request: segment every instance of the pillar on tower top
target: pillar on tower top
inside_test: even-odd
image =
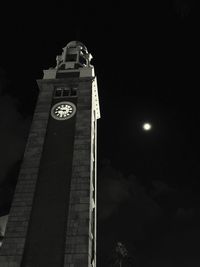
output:
[[[88,51],[86,47],[83,43],[76,41],[72,41],[66,45],[63,49],[63,50],[62,54],[57,56],[56,59],[57,64],[56,64],[55,68],[50,68],[49,70],[45,70],[44,73],[44,79],[52,79],[66,77],[73,74],[74,76],[85,77],[95,77],[94,68],[90,63],[92,58],[92,56]]]

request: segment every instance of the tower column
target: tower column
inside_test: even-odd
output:
[[[79,84],[78,100],[77,107],[76,131],[75,136],[73,163],[73,167],[71,185],[69,210],[68,225],[66,238],[65,263],[65,267],[69,267],[73,263],[79,266],[90,266],[91,258],[91,216],[92,200],[90,195],[91,189],[91,148],[92,120],[92,86],[93,80],[87,81]]]
[[[44,71],[44,76],[42,80],[37,80],[40,91],[26,148],[13,200],[10,212],[4,241],[0,253],[0,267],[87,267],[96,266],[96,134],[96,122],[100,117],[97,84],[94,68],[90,63],[92,57],[82,43],[73,41],[64,48],[62,55],[57,57],[57,66]]]

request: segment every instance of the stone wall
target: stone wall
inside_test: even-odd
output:
[[[76,127],[74,144],[73,161],[72,177],[71,181],[69,210],[66,231],[65,254],[64,267],[87,267],[91,266],[92,250],[92,246],[94,235],[91,229],[92,212],[94,207],[93,191],[94,187],[92,176],[94,175],[93,152],[92,142],[94,129],[93,119],[92,90],[93,78],[82,78],[75,81],[78,82],[78,97],[76,121]],[[73,83],[73,81],[66,81],[63,79],[55,80],[40,80],[39,83],[41,90],[33,119],[21,169],[19,176],[13,201],[11,208],[4,241],[3,245],[0,251],[0,267],[20,267],[22,260],[32,206],[42,151],[45,137],[54,86],[64,86],[69,82]]]

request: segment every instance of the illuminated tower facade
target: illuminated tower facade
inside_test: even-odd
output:
[[[3,245],[0,251],[0,267],[83,267],[96,266],[96,158],[96,143],[97,121],[100,117],[97,83],[93,67],[90,63],[92,57],[83,44],[74,40],[64,48],[61,56],[57,56],[57,66],[44,71],[44,78],[37,81],[40,91],[29,135],[9,216]]]

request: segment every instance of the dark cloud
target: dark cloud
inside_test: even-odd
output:
[[[30,122],[27,118],[26,121],[17,110],[17,101],[11,97],[7,95],[0,98],[0,149],[1,147],[0,154],[0,184],[5,178],[7,173],[13,165],[15,163],[21,159],[24,151],[24,147],[26,142],[27,133],[27,129]]]
[[[176,222],[184,224],[187,223],[191,223],[195,221],[200,221],[200,208],[193,207],[185,208],[182,207],[178,208],[175,214],[174,218],[176,221]]]
[[[146,189],[134,175],[126,177],[123,173],[112,167],[110,162],[106,160],[100,170],[98,177],[98,236],[99,240],[98,245],[99,254],[103,258],[99,260],[101,266],[106,266],[109,257],[109,253],[117,241],[123,241],[127,246],[128,250],[132,251],[132,249],[135,245],[135,242],[143,242],[146,238],[147,232],[151,231],[155,232],[155,226],[162,216],[162,211],[158,204],[148,195]]]
[[[18,103],[17,99],[12,97],[13,96],[3,94],[0,98],[0,216],[7,213],[9,210],[13,195],[15,186],[17,180],[20,163],[23,155],[27,137],[28,130],[30,125],[30,118],[24,118],[18,110]],[[3,92],[6,88],[6,81],[1,79],[1,86]]]
[[[152,197],[157,197],[161,195],[167,195],[175,192],[176,190],[168,185],[168,184],[163,181],[159,180],[153,180],[152,182],[152,186],[151,193]]]
[[[146,262],[148,262],[148,266],[153,267],[158,267],[163,266],[168,267],[175,266],[173,267],[192,266],[199,266],[200,262],[199,255],[199,239],[200,237],[199,220],[197,224],[193,223],[183,227],[178,223],[177,225],[173,225],[166,233],[159,238],[154,239],[151,244],[151,249],[149,254],[146,258]]]
[[[143,211],[143,215],[147,221],[153,217],[158,215],[159,211],[159,207],[153,199],[147,195],[145,187],[139,182],[137,178],[133,175],[126,177],[119,171],[113,168],[108,160],[107,160],[102,167],[98,177],[99,186],[98,189],[99,211],[99,219],[104,220],[108,219],[113,215],[118,212],[122,205],[132,205],[132,212],[134,215],[134,210],[140,207]]]
[[[99,240],[98,245],[99,255],[105,259],[99,259],[100,266],[108,266],[109,253],[112,249],[117,241],[123,241],[128,249],[133,246],[137,247],[135,253],[137,266],[167,266],[177,266],[184,266],[184,260],[188,263],[194,258],[194,263],[198,262],[198,255],[196,250],[197,242],[200,232],[198,225],[200,222],[200,208],[191,206],[195,202],[189,203],[186,199],[190,199],[191,189],[183,187],[174,187],[161,180],[153,180],[149,185],[143,185],[140,180],[133,175],[127,177],[111,165],[110,161],[106,160],[102,165],[98,177],[98,236]]]
[[[174,7],[176,12],[179,17],[183,19],[190,15],[190,14],[192,10],[193,4],[194,6],[194,1],[190,0],[174,0]]]
[[[18,110],[18,103],[17,99],[5,93],[8,91],[10,84],[7,78],[4,70],[0,68],[0,216],[8,212],[12,199],[12,197],[18,174],[21,159],[23,155],[28,130],[30,123],[30,119],[23,117]]]
[[[6,78],[6,74],[4,70],[0,67],[0,97],[2,93],[6,87],[7,82]]]

